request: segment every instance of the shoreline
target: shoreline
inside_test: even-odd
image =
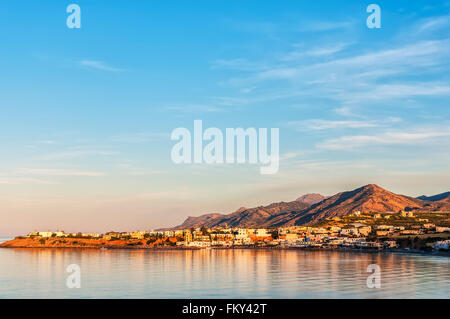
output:
[[[442,257],[450,257],[450,252],[440,251],[427,251],[408,249],[388,249],[362,248],[340,247],[333,248],[303,247],[247,247],[243,246],[231,247],[210,247],[206,248],[194,247],[181,247],[161,246],[147,247],[125,246],[120,245],[108,247],[88,246],[40,246],[36,247],[28,246],[3,246],[3,243],[0,248],[7,249],[52,249],[65,250],[69,249],[82,250],[96,250],[100,251],[109,250],[135,250],[158,251],[193,251],[226,250],[258,250],[262,251],[266,250],[275,251],[291,250],[312,251],[348,252],[357,253],[368,253],[372,254],[385,253],[390,253],[414,255],[439,256]]]

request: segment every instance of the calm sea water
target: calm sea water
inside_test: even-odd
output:
[[[118,250],[36,249],[0,249],[0,298],[450,298],[450,257],[389,253],[369,253],[326,251],[280,250],[216,250],[182,251]],[[69,264],[78,264],[81,268],[81,289],[69,289],[66,285],[67,274],[66,269]],[[370,263],[381,266],[381,289],[367,289],[367,267]]]

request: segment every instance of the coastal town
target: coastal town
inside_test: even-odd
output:
[[[448,251],[450,240],[450,212],[413,212],[409,211],[378,213],[355,211],[341,217],[328,218],[313,226],[294,226],[265,228],[217,227],[212,228],[200,227],[185,229],[151,230],[145,231],[123,232],[110,231],[104,234],[94,233],[66,233],[62,231],[37,231],[29,233],[26,237],[17,237],[13,240],[2,244],[2,247],[65,247],[88,248],[164,248],[197,249],[226,248],[299,248],[334,249],[346,248],[353,249],[389,250],[398,249],[410,249],[426,251]]]

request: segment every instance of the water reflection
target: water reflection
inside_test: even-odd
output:
[[[202,250],[198,251],[182,250],[173,251],[60,249],[0,249],[0,297],[5,298],[199,298],[207,297],[215,298],[432,298],[450,298],[450,273],[448,257],[383,253],[369,253],[326,251],[280,250]],[[68,289],[65,285],[67,276],[66,267],[71,264],[81,265],[81,289]],[[370,289],[366,287],[367,267],[371,264],[378,264],[381,268],[381,289]]]

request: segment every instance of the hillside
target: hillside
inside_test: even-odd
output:
[[[307,204],[312,205],[317,203],[329,197],[324,196],[320,194],[315,193],[311,193],[311,194],[302,195],[301,197],[297,198],[296,202],[297,201],[302,202]]]
[[[320,221],[326,218],[340,217],[349,213],[356,211],[385,212],[398,212],[404,210],[412,210],[424,208],[425,203],[421,200],[406,196],[393,193],[386,190],[374,184],[370,184],[354,190],[339,193],[313,206],[306,211],[293,218],[288,224],[293,225],[312,224]]]
[[[220,214],[216,214],[212,213],[213,214],[207,214],[196,217],[189,216],[182,224],[174,228],[179,228],[186,229],[194,227],[199,227],[203,225],[209,221],[207,220],[215,219],[213,218],[218,218],[225,215]]]
[[[230,214],[225,215],[217,214],[204,215],[197,217],[190,217],[182,224],[174,228],[176,229],[184,229],[194,227],[199,227],[203,226],[208,227],[259,227],[270,225],[271,220],[277,217],[285,215],[294,211],[302,211],[308,208],[311,205],[297,201],[287,202],[274,203],[267,206],[262,206],[250,209],[242,208]],[[211,216],[215,215],[215,217],[205,218],[205,216]]]

